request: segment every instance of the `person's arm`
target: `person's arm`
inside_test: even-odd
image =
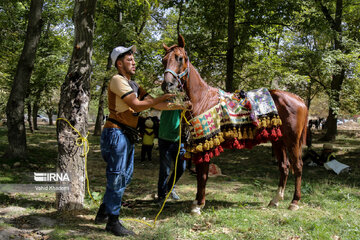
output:
[[[155,105],[152,107],[158,110],[182,110],[187,109],[191,107],[191,103],[190,101],[186,101],[183,105],[178,104],[169,102],[162,102]],[[150,99],[153,97],[149,95],[148,95],[144,98],[146,99]]]
[[[165,94],[159,97],[155,98],[145,97],[145,99],[140,101],[140,100],[137,99],[135,94],[133,93],[128,95],[123,98],[124,102],[135,111],[138,112],[140,112],[149,108],[153,107],[158,104],[162,103],[167,100],[175,96],[173,95],[175,94]]]
[[[169,102],[162,102],[160,103],[155,105],[152,107],[158,110],[182,110],[187,109],[187,105],[186,104],[182,105]]]

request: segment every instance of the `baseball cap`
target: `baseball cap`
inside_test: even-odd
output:
[[[117,60],[118,56],[131,50],[134,52],[136,52],[136,46],[134,45],[132,46],[127,48],[122,46],[119,46],[113,49],[113,52],[112,50],[110,57],[111,55],[112,65],[115,65],[115,61]]]

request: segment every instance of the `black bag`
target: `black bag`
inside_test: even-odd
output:
[[[141,139],[140,134],[140,132],[134,128],[128,126],[119,122],[114,119],[110,118],[106,119],[113,123],[119,126],[130,142],[132,144],[139,143]]]

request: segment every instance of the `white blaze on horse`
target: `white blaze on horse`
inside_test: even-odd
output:
[[[163,45],[166,53],[162,61],[165,69],[164,78],[162,89],[166,92],[173,92],[179,89],[185,91],[192,104],[191,117],[191,138],[187,148],[187,155],[191,157],[195,163],[197,176],[197,190],[196,199],[193,203],[192,213],[199,214],[205,203],[205,189],[208,176],[210,159],[223,151],[223,147],[228,148],[248,148],[266,141],[271,141],[273,150],[278,161],[280,176],[277,193],[268,205],[277,207],[280,200],[283,200],[285,188],[290,168],[295,174],[295,191],[289,209],[298,210],[298,202],[301,197],[301,182],[303,162],[301,157],[302,146],[305,142],[308,110],[303,100],[295,94],[279,90],[262,91],[264,95],[251,99],[246,94],[234,93],[226,93],[216,88],[209,86],[202,78],[190,62],[185,49],[185,42],[183,37],[179,35],[178,44],[170,47]],[[262,106],[256,106],[256,101],[264,97],[272,106],[263,112]]]

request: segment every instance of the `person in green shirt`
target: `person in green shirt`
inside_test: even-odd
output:
[[[181,110],[169,110],[164,112],[163,110],[160,118],[159,137],[158,145],[159,143],[160,165],[158,184],[158,201],[159,205],[162,205],[166,195],[171,188],[173,183],[174,177],[175,172],[173,171],[169,179],[172,161],[175,167],[176,158],[179,148],[179,131],[181,115]],[[186,162],[183,158],[185,153],[184,144],[181,144],[180,152],[178,158],[176,175],[176,179],[175,183],[177,182],[184,172],[186,168]],[[179,200],[180,198],[175,191],[175,186],[171,193],[171,197],[175,200]]]

